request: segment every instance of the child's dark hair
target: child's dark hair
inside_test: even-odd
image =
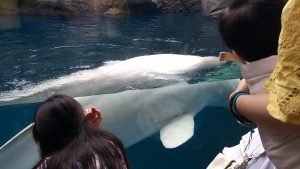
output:
[[[51,97],[41,104],[36,113],[35,120],[35,124],[33,127],[33,135],[35,140],[38,144],[42,159],[34,168],[52,169],[77,168],[102,169],[108,168],[111,169],[129,169],[127,159],[123,145],[118,138],[106,131],[93,128],[85,118],[83,110],[81,106],[77,101],[70,97],[65,95],[56,95]],[[97,165],[101,165],[98,168]],[[46,167],[40,167],[42,166],[48,166]]]
[[[278,40],[281,28],[281,13],[283,8],[285,4],[285,0],[234,0],[233,3],[222,12],[219,17],[219,30],[224,41],[229,48],[236,51],[243,59],[250,62],[258,60],[272,55],[276,55],[278,46]]]

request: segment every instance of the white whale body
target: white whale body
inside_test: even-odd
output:
[[[194,116],[198,113],[206,106],[227,106],[227,97],[234,90],[238,83],[238,80],[229,80],[191,84],[186,83],[192,75],[210,68],[216,68],[225,62],[219,62],[218,57],[203,57],[183,55],[163,54],[137,57],[123,61],[111,62],[96,69],[82,71],[56,79],[47,81],[27,89],[20,91],[12,91],[0,94],[0,104],[8,104],[40,101],[55,93],[62,93],[72,96],[81,103],[84,108],[95,106],[99,108],[103,114],[104,119],[100,127],[101,127],[113,133],[120,138],[126,147],[128,147],[160,131],[160,138],[163,145],[167,148],[174,148],[179,146],[191,138],[194,132]],[[20,168],[29,169],[35,164],[39,157],[38,149],[31,132],[32,123],[0,148],[0,168],[9,169],[13,169]]]
[[[120,138],[126,147],[128,147],[143,139],[148,137],[160,130],[160,137],[163,144],[166,148],[174,148],[179,146],[192,137],[194,132],[194,124],[193,117],[198,113],[206,106],[227,106],[227,96],[234,90],[237,85],[239,80],[230,80],[190,84],[182,83],[153,89],[135,90],[129,90],[112,94],[106,94],[74,98],[85,107],[96,106],[102,111],[104,119],[100,127],[112,132]],[[10,169],[21,168],[28,169],[32,167],[38,159],[38,149],[33,139],[31,131],[32,124],[25,129],[0,148],[0,160],[1,168]],[[14,162],[11,161],[12,157]]]
[[[219,62],[218,57],[204,57],[187,55],[167,54],[159,54],[153,55],[141,56],[122,61],[113,61],[107,62],[102,66],[95,69],[81,71],[67,75],[58,78],[45,81],[39,84],[27,87],[21,90],[13,90],[0,93],[0,105],[11,104],[36,102],[41,101],[50,96],[56,93],[66,94],[73,97],[104,94],[113,93],[133,89],[140,89],[153,88],[180,82],[187,81],[193,78],[193,74],[196,75],[210,68],[214,68],[225,63],[226,62]]]

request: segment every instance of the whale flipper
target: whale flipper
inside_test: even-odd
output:
[[[194,134],[194,122],[193,115],[189,114],[185,114],[178,117],[177,117],[160,130],[160,137],[161,141],[165,148],[175,148],[181,145],[191,138]]]

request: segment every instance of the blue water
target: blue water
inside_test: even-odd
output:
[[[197,55],[202,56],[217,56],[219,52],[227,49],[221,41],[217,29],[216,21],[198,14],[171,14],[165,15],[142,14],[138,15],[111,17],[90,17],[76,18],[54,17],[23,17],[4,19],[0,17],[0,26],[7,24],[4,22],[15,22],[15,28],[0,28],[0,94],[15,90],[21,90],[29,86],[35,85],[46,80],[53,79],[81,70],[99,67],[107,60],[122,60],[143,55],[167,53]],[[246,131],[234,122],[227,109],[213,108],[207,108],[195,117],[196,128],[194,137],[181,147],[170,150],[163,148],[160,142],[158,133],[126,149],[133,169],[175,169],[179,168],[194,169],[205,168],[209,162],[225,145],[229,146],[238,142],[240,135]],[[38,104],[21,104],[23,105],[0,106],[0,145],[2,144],[32,121],[33,113]],[[237,78],[240,77],[238,67],[230,64],[227,72],[212,72],[204,77],[200,77],[194,82]]]

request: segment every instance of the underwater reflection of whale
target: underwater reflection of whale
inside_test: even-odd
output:
[[[117,135],[122,140],[126,147],[130,146],[139,141],[150,136],[160,130],[160,137],[164,146],[168,148],[174,148],[181,145],[193,136],[194,130],[194,122],[193,117],[198,113],[206,106],[226,106],[228,94],[233,91],[238,84],[238,80],[223,80],[225,81],[206,82],[194,84],[181,83],[153,89],[133,90],[129,90],[112,94],[106,94],[82,97],[75,98],[85,107],[94,106],[99,107],[103,114],[104,119],[101,126]],[[0,161],[1,167],[8,169],[21,168],[31,168],[38,158],[38,149],[32,137],[31,130],[32,124],[0,148]]]
[[[95,69],[81,71],[55,79],[48,80],[36,85],[27,87],[21,90],[14,90],[0,93],[0,105],[22,103],[28,103],[41,101],[53,94],[58,93],[69,95],[73,97],[113,93],[131,89],[145,89],[154,88],[180,82],[187,81],[193,78],[194,75],[198,75],[207,69],[216,67],[225,63],[226,62],[219,62],[218,57],[205,57],[185,55],[169,54],[159,54],[153,55],[141,56],[122,61],[111,61]]]

